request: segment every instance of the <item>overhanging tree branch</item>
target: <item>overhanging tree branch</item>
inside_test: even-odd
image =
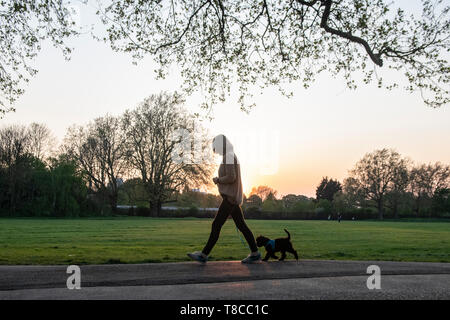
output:
[[[344,32],[333,28],[328,25],[328,21],[330,14],[331,6],[333,2],[332,0],[326,0],[321,2],[325,6],[321,21],[320,26],[330,33],[360,44],[364,47],[367,53],[373,62],[380,67],[383,66],[383,61],[381,58],[380,54],[375,54],[371,48],[367,41],[359,37],[355,36],[349,32]]]

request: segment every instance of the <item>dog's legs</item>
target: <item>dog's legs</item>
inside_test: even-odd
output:
[[[298,256],[297,251],[293,248],[292,243],[289,243],[289,249],[287,249],[287,252],[292,253],[298,262]]]
[[[266,254],[263,260],[261,261],[268,261],[269,258],[271,254],[269,251],[266,251]]]
[[[298,256],[297,251],[293,250],[292,251],[291,253],[295,256],[296,260],[298,260]]]
[[[292,247],[288,250],[286,250],[290,253],[292,253],[297,261],[298,263],[298,255],[296,249],[295,251]]]
[[[282,253],[282,255],[280,259],[279,260],[279,261],[283,261],[286,257],[286,252],[284,251],[280,252]]]

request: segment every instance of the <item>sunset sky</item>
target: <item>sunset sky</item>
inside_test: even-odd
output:
[[[316,187],[324,175],[342,181],[350,168],[366,153],[381,148],[392,148],[418,162],[441,162],[450,163],[450,111],[448,105],[436,110],[425,106],[419,93],[410,94],[401,89],[390,91],[376,88],[376,85],[362,86],[355,91],[347,89],[341,78],[333,79],[323,73],[309,90],[303,89],[301,83],[294,83],[295,92],[292,98],[284,98],[275,88],[266,88],[261,96],[257,90],[254,99],[256,106],[249,114],[242,112],[233,93],[224,104],[216,105],[211,113],[214,117],[213,121],[204,123],[213,136],[220,133],[226,134],[235,146],[235,151],[241,162],[244,190],[248,193],[252,186],[267,185],[277,190],[279,195],[291,193],[314,196]],[[136,107],[145,97],[163,90],[171,91],[178,90],[181,80],[175,69],[169,78],[163,81],[154,79],[154,64],[150,56],[133,66],[130,56],[113,52],[107,44],[93,40],[88,33],[70,42],[75,48],[70,62],[65,61],[59,51],[47,43],[34,63],[39,72],[31,81],[16,106],[17,111],[6,115],[0,122],[0,126],[13,123],[26,124],[33,122],[45,123],[61,141],[70,124],[84,124],[107,113],[118,115],[127,109]],[[199,111],[200,93],[187,98],[186,107],[192,111]],[[379,68],[378,73],[389,79],[402,79],[396,74]],[[91,23],[89,13],[81,11],[81,23]]]

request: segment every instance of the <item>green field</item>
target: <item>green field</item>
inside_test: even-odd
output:
[[[89,264],[165,262],[187,261],[186,252],[202,249],[208,237],[212,219],[202,219],[110,218],[108,219],[0,219],[0,264],[6,265],[19,264]],[[271,238],[286,236],[282,228],[287,228],[291,233],[294,246],[299,253],[301,259],[336,259],[450,262],[450,222],[409,222],[345,221],[340,222],[332,221],[246,220],[255,235],[263,234]],[[238,236],[233,222],[229,219],[224,227],[218,242],[211,254],[211,260],[235,260],[244,258],[249,251]],[[294,258],[288,254],[289,259]]]

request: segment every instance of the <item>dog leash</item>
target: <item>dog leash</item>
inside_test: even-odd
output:
[[[238,228],[237,227],[236,225],[236,231],[241,242],[244,246],[245,247],[249,249],[250,251],[250,249],[247,243],[244,242],[241,236]]]

